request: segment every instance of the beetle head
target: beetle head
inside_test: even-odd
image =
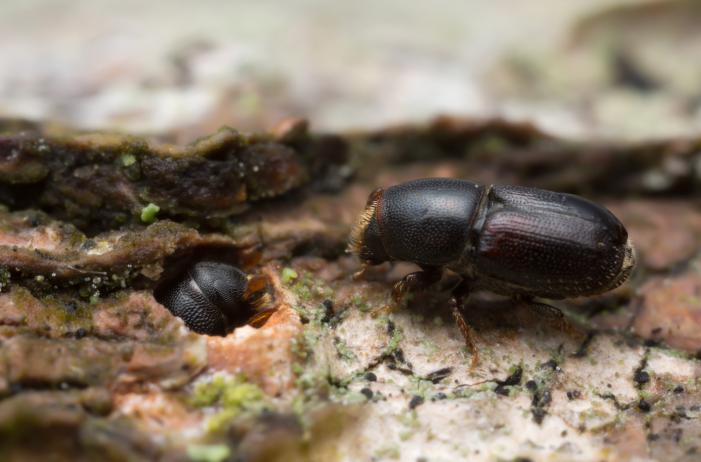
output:
[[[379,264],[390,259],[385,250],[382,240],[381,230],[378,219],[381,213],[381,207],[384,190],[381,188],[376,188],[369,196],[364,210],[358,220],[352,231],[348,248],[349,252],[357,254],[360,259],[370,264]]]

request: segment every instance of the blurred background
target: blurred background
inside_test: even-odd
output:
[[[338,131],[425,120],[439,113],[533,121],[547,131],[570,138],[647,139],[699,133],[701,126],[701,3],[697,0],[490,0],[452,1],[356,0],[348,3],[317,0],[270,1],[262,0],[214,1],[3,0],[0,11],[0,116],[55,120],[81,128],[117,129],[137,133],[171,133],[188,140],[225,124],[244,130],[267,129],[287,116],[307,116],[315,130]]]

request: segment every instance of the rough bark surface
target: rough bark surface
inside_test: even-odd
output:
[[[111,15],[93,1],[31,2],[8,0],[0,8],[0,126],[0,460],[325,461],[696,461],[701,457],[701,103],[698,87],[701,10],[695,0],[652,2],[589,0],[522,2],[510,12],[496,2],[435,2],[429,10],[410,2],[296,0],[269,9],[265,2],[149,2],[113,1]],[[345,252],[350,229],[374,188],[428,176],[453,176],[485,183],[517,184],[580,194],[608,207],[624,222],[637,249],[638,265],[630,281],[604,296],[552,302],[565,312],[569,324],[487,292],[473,295],[463,309],[476,334],[481,362],[471,370],[472,356],[452,319],[448,291],[456,277],[447,273],[434,291],[416,294],[401,310],[376,312],[391,302],[391,286],[416,267],[402,263],[380,265],[358,280],[359,261]],[[194,334],[153,297],[154,291],[201,258],[234,263],[265,288],[272,314],[263,325],[240,325],[222,337]],[[435,117],[440,111],[470,115]]]
[[[692,461],[700,439],[699,322],[698,221],[688,203],[698,193],[692,167],[675,186],[651,191],[639,177],[665,163],[689,164],[695,140],[611,145],[564,142],[526,126],[442,118],[429,125],[338,137],[337,149],[348,153],[348,163],[332,165],[354,170],[354,177],[328,192],[318,192],[311,183],[277,199],[259,202],[247,211],[199,230],[166,219],[85,236],[63,212],[64,222],[33,209],[2,212],[0,321],[2,340],[0,372],[2,450],[12,458],[23,458],[50,445],[61,458],[87,457],[105,451],[115,459],[160,457],[174,460],[222,451],[233,459],[258,460],[467,459],[622,460],[668,456]],[[373,313],[390,302],[390,285],[413,268],[405,264],[378,266],[363,281],[351,278],[360,263],[344,252],[350,228],[372,188],[423,176],[464,176],[469,170],[471,179],[489,183],[498,172],[509,172],[513,182],[584,193],[612,208],[627,225],[641,261],[630,283],[600,297],[556,302],[570,317],[569,329],[544,313],[486,294],[476,294],[465,307],[466,318],[478,334],[479,366],[470,369],[472,356],[452,320],[447,289],[417,294],[404,309],[386,315]],[[275,314],[261,327],[241,326],[223,338],[193,334],[153,298],[153,290],[170,272],[214,255],[266,280]],[[677,207],[690,225],[673,231],[679,237],[662,249],[671,232],[667,216]],[[595,157],[599,166],[628,161],[627,181],[612,166],[593,176],[587,164]],[[298,149],[300,158],[309,158],[306,132],[299,130],[285,141]],[[488,154],[474,149],[486,137],[501,139],[502,148]],[[49,174],[61,169],[60,153],[38,166]],[[269,171],[248,172],[244,182],[266,182]],[[86,167],[101,146],[84,147]],[[572,172],[568,182],[543,172]],[[6,167],[8,176],[25,165],[20,161]],[[38,195],[27,206],[44,207]],[[455,284],[448,274],[439,287]],[[316,159],[316,168],[324,171],[324,159]]]

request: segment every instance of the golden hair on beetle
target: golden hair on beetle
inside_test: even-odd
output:
[[[377,198],[368,203],[353,228],[351,233],[347,250],[349,252],[357,254],[362,250],[363,238],[366,229],[374,215],[379,199]]]

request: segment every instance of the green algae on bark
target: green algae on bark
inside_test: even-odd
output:
[[[145,229],[142,224],[89,238],[71,224],[59,224],[38,212],[0,213],[0,256],[7,256],[9,292],[0,296],[0,390],[9,402],[35,389],[57,396],[110,385],[115,408],[106,420],[82,410],[67,435],[90,435],[89,444],[131,456],[153,459],[168,448],[183,457],[203,444],[244,460],[256,460],[257,451],[280,453],[280,460],[308,460],[307,453],[325,454],[317,460],[337,460],[359,446],[363,454],[420,458],[411,448],[424,447],[428,453],[444,451],[448,460],[468,458],[478,451],[491,458],[546,457],[554,451],[552,446],[530,447],[530,436],[550,434],[589,461],[593,452],[613,447],[600,439],[643,424],[649,415],[655,423],[650,437],[677,430],[675,419],[685,419],[685,438],[694,438],[695,426],[675,408],[684,404],[687,416],[698,417],[690,404],[698,399],[697,360],[660,355],[649,367],[651,382],[640,392],[629,381],[639,363],[640,349],[630,338],[612,332],[590,338],[586,349],[582,339],[555,330],[550,324],[502,301],[472,299],[465,315],[478,332],[483,368],[470,372],[468,353],[439,296],[417,296],[406,309],[375,319],[368,312],[385,304],[397,268],[380,269],[367,282],[350,279],[358,263],[340,252],[319,250],[341,248],[351,222],[375,182],[406,173],[410,167],[386,164],[339,195],[311,194],[304,200],[255,204],[254,213],[227,222],[231,236],[201,233],[163,218]],[[246,327],[214,340],[190,334],[147,292],[163,269],[205,249],[238,252],[245,237],[258,236],[270,270],[279,280],[275,299],[285,302],[298,325],[280,315],[280,329]],[[480,176],[503,156],[506,172],[528,182],[535,164],[558,165],[558,157],[528,155],[521,168],[511,167],[505,152],[520,146],[521,141],[503,142],[492,140],[477,143],[493,155],[470,175]],[[140,155],[125,153],[114,159],[130,178],[142,178]],[[275,139],[294,150],[306,143],[296,131]],[[85,269],[117,275],[114,287],[96,278]],[[210,387],[197,385],[219,375],[218,370],[227,370],[227,379]],[[520,454],[497,450],[504,439],[514,440]],[[291,368],[297,380],[272,392],[265,386],[276,381],[287,384]],[[249,413],[246,404],[270,403],[270,410]],[[661,448],[660,439],[643,440],[638,447]],[[642,397],[652,407],[646,415],[637,405]],[[51,428],[23,431],[49,437]],[[32,246],[39,251],[30,262],[24,251]],[[478,165],[471,152],[460,165]],[[168,420],[168,412],[180,405],[184,411]],[[86,298],[77,298],[74,288],[88,289]],[[93,288],[101,293],[95,304],[89,303]],[[0,426],[13,424],[2,419],[4,405],[0,400]],[[443,153],[455,162],[457,152],[447,148]],[[292,350],[271,360],[268,352]],[[629,407],[618,410],[609,395]],[[128,276],[112,270],[123,266],[131,270]],[[683,441],[674,455],[693,446]],[[484,420],[500,428],[484,431]],[[589,189],[588,182],[576,183],[572,185]],[[243,371],[251,384],[237,377]],[[300,150],[306,166],[308,151]],[[403,148],[421,147],[408,141]],[[572,162],[580,169],[584,158]],[[389,430],[379,441],[375,436]],[[675,391],[683,383],[683,394]]]
[[[208,418],[206,425],[207,432],[215,434],[224,432],[230,424],[243,414],[254,415],[259,414],[270,407],[266,401],[266,396],[259,387],[249,382],[242,376],[230,376],[223,374],[217,374],[208,381],[199,382],[194,387],[191,402],[195,407],[212,407],[216,409],[215,413]]]
[[[73,226],[53,220],[41,212],[24,211],[20,212],[0,212],[0,284],[0,292],[14,283],[26,287],[38,294],[54,294],[69,288],[78,292],[83,300],[136,286],[143,287],[153,287],[162,275],[164,267],[175,269],[178,265],[185,264],[194,254],[211,252],[234,259],[245,253],[248,247],[220,234],[200,234],[196,230],[168,220],[161,220],[145,228],[128,231],[110,231],[89,238]]]
[[[247,136],[228,128],[223,128],[214,134],[186,146],[178,146],[152,143],[137,137],[99,133],[87,134],[62,134],[27,132],[0,135],[0,199],[12,207],[38,207],[76,224],[80,227],[103,229],[139,221],[142,210],[150,203],[158,204],[164,215],[183,217],[202,222],[208,219],[240,213],[253,201],[282,195],[306,183],[309,177],[304,160],[296,150],[267,136]]]
[[[370,177],[383,166],[451,159],[460,162],[457,175],[504,183],[522,184],[574,193],[604,195],[635,194],[648,196],[698,194],[701,189],[701,178],[696,167],[699,139],[673,139],[636,144],[595,142],[574,142],[550,136],[531,125],[499,120],[479,120],[442,117],[424,125],[410,125],[344,135],[310,134],[304,121],[293,121],[269,134],[245,135],[226,127],[187,146],[160,144],[132,136],[97,133],[76,133],[38,128],[34,130],[0,134],[0,201],[13,209],[32,207],[41,209],[91,232],[142,222],[141,213],[152,203],[160,207],[159,216],[219,228],[223,218],[239,215],[260,200],[283,197],[305,185],[315,191],[338,192],[357,168],[361,177]]]

